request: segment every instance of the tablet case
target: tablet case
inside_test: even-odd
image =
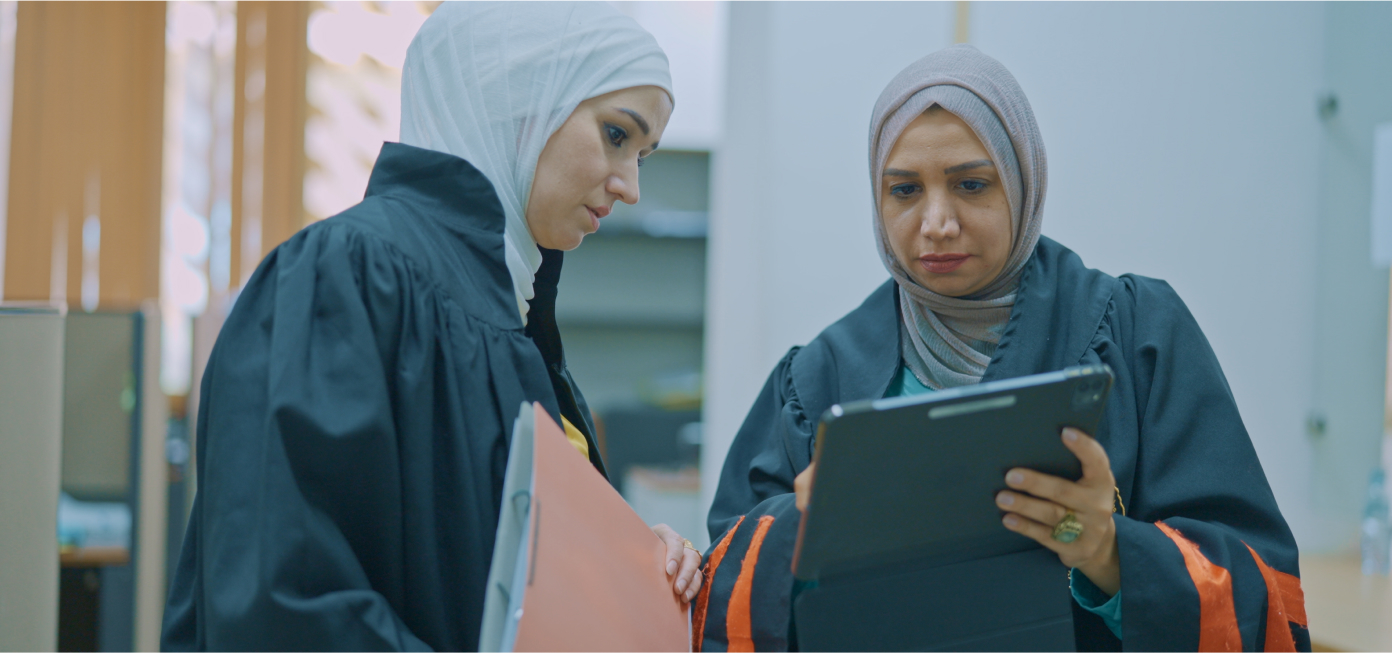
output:
[[[1058,437],[1067,425],[1095,434],[1113,378],[1107,366],[1083,366],[1056,372],[907,397],[833,406],[824,416],[818,433],[816,490],[803,517],[794,558],[794,576],[808,586],[794,598],[794,619],[799,648],[807,650],[1074,650],[1072,608],[1066,570],[1052,552],[1002,526],[994,499],[1009,468],[1021,466],[1072,479],[1082,476],[1079,462]]]

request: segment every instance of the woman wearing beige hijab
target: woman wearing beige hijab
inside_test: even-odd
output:
[[[813,486],[814,431],[821,413],[836,403],[915,394],[1091,364],[1109,364],[1117,378],[1097,434],[1064,429],[1061,441],[1082,461],[1083,477],[1075,482],[1025,469],[1008,470],[996,500],[1003,526],[1052,550],[1070,572],[1076,646],[1091,650],[1309,650],[1295,542],[1278,508],[1216,358],[1192,315],[1166,282],[1134,275],[1114,277],[1086,267],[1076,254],[1040,233],[1047,177],[1044,145],[1028,101],[1012,75],[998,62],[969,46],[954,46],[925,57],[902,71],[883,92],[872,115],[869,148],[876,242],[891,279],[810,343],[792,349],[776,367],[731,447],[709,518],[708,590],[697,599],[696,646],[741,650],[789,648],[797,593],[789,571],[801,513]],[[974,587],[921,587],[924,593],[970,594]]]

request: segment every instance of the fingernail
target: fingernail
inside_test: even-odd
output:
[[[1013,515],[1007,515],[1003,520],[1006,526],[1013,528],[1018,527],[1019,521],[1017,517]]]
[[[1014,501],[1014,497],[1011,495],[1006,493],[1002,493],[998,495],[997,501],[1001,505],[1008,506],[1013,505]]]
[[[689,591],[683,596],[685,596],[685,600],[686,602],[690,602],[693,597],[693,592]]]
[[[677,586],[677,591],[680,593],[684,592],[686,588],[687,583],[688,582],[684,579],[678,581]]]
[[[1063,439],[1069,442],[1074,442],[1078,440],[1078,435],[1076,431],[1070,428],[1063,430]]]
[[[1007,483],[1011,485],[1020,485],[1024,480],[1023,474],[1017,471],[1012,471],[1007,474],[1006,479]]]
[[[677,565],[676,561],[669,561],[669,562],[666,568],[666,572],[669,576],[675,573],[676,569],[677,569]]]

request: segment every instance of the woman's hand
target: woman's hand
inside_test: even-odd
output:
[[[689,602],[697,593],[701,585],[703,577],[700,568],[702,556],[699,552],[686,546],[686,540],[664,523],[652,527],[652,531],[666,544],[666,574],[673,579],[673,592],[678,594],[684,603]]]
[[[795,477],[794,486],[796,496],[795,500],[796,506],[800,512],[805,512],[810,500],[812,490],[813,478],[815,471],[815,461]]]
[[[1083,477],[1076,482],[1022,468],[1011,469],[1006,476],[1007,485],[1020,492],[1002,491],[996,497],[997,506],[1008,513],[1002,520],[1007,529],[1026,535],[1058,554],[1064,565],[1078,569],[1110,597],[1120,590],[1120,568],[1113,511],[1114,480],[1106,452],[1096,440],[1076,429],[1065,427],[1062,436],[1065,446],[1077,456],[1082,463]],[[1073,542],[1065,543],[1052,538],[1055,527],[1071,511],[1082,525],[1083,531]]]

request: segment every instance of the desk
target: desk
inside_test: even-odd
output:
[[[59,556],[61,568],[59,582],[58,651],[74,651],[129,650],[133,623],[133,569],[130,565],[130,550],[121,546],[103,547],[61,547]]]
[[[129,551],[126,547],[113,546],[109,547],[90,547],[64,548],[60,549],[60,564],[61,568],[123,566],[129,563]]]
[[[1365,651],[1392,651],[1392,583],[1387,576],[1366,577],[1362,575],[1357,554],[1347,555],[1303,555],[1300,561],[1301,576],[1312,640],[1316,650]]]

